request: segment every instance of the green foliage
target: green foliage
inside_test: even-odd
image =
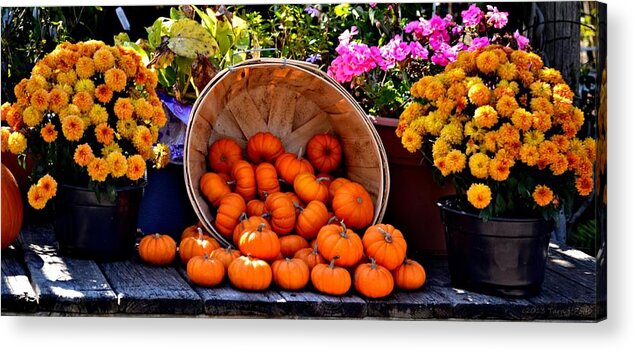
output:
[[[591,218],[577,225],[569,230],[568,242],[567,243],[588,253],[593,256],[596,255],[599,238],[599,232],[597,228],[597,223],[596,218]]]

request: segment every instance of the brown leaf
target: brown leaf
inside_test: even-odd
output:
[[[217,74],[218,70],[206,56],[198,53],[196,59],[192,63],[192,69],[191,73],[194,84],[198,91],[201,91],[213,77]]]

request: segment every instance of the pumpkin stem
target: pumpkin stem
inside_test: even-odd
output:
[[[313,249],[312,253],[314,254],[318,254],[319,253],[318,250],[318,246],[316,241],[314,245],[313,244]]]
[[[302,158],[303,151],[303,147],[300,147],[297,153],[297,160],[301,160]]]
[[[160,238],[160,234],[158,233],[156,233],[152,236],[154,236],[154,239],[159,239]]]
[[[344,220],[340,220],[340,224],[342,228],[342,232],[341,232],[340,236],[346,238],[348,237],[347,232],[347,228],[344,222]]]
[[[330,262],[329,267],[330,269],[334,269],[335,265],[335,261],[341,257],[338,256],[336,256],[332,258]]]
[[[375,270],[377,268],[376,261],[373,257],[370,257],[371,267],[372,270]]]
[[[334,215],[328,220],[327,224],[331,224],[334,221],[341,221]]]
[[[268,218],[271,217],[271,213],[269,212],[262,214],[260,217],[264,219],[264,218]]]
[[[203,238],[203,232],[201,227],[197,227],[198,236],[198,240],[202,240]]]
[[[292,202],[294,207],[300,211],[301,213],[305,208],[301,206],[297,203],[293,201]]]
[[[392,235],[379,226],[377,226],[377,230],[384,235],[385,239],[386,242],[391,243],[392,243]]]
[[[258,232],[262,232],[262,231],[266,225],[265,223],[259,223],[257,229]]]
[[[317,177],[315,181],[319,183],[323,181],[331,179],[328,177]]]
[[[242,212],[240,215],[239,220],[239,222],[241,222],[248,219],[248,216],[246,212]]]
[[[285,261],[288,263],[290,263],[291,259],[287,257],[286,256]]]
[[[235,180],[229,180],[225,182],[227,183],[225,184],[230,185],[235,185],[237,181]]]

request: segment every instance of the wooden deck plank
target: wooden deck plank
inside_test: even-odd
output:
[[[321,294],[309,288],[301,292],[279,291],[279,294],[286,300],[287,306],[287,316],[317,318],[364,318],[367,314],[367,303],[361,298],[355,295],[349,294],[342,296],[330,296]]]
[[[170,266],[166,267],[149,266],[142,263],[137,257],[133,257],[130,261],[100,263],[99,266],[110,283],[120,301],[119,311],[124,313],[143,314],[165,313],[170,314],[184,314],[191,315],[203,313],[203,302],[199,296],[179,274],[176,268]]]
[[[37,311],[37,297],[30,283],[29,277],[23,264],[23,253],[18,249],[12,248],[8,248],[2,251],[1,270],[1,308],[3,313],[8,312],[23,312],[30,313]]]
[[[67,313],[92,313],[96,314],[117,312],[118,308],[116,295],[94,261],[69,258],[60,255],[57,249],[53,231],[51,226],[32,226],[23,229],[19,239],[20,243],[24,250],[24,257],[34,290],[39,301],[38,311],[45,311]]]
[[[557,273],[563,277],[569,280],[587,288],[596,289],[596,262],[594,258],[576,250],[560,248],[552,243],[549,250],[549,258],[547,268]]]

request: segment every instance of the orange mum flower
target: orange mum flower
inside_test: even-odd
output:
[[[42,121],[43,117],[43,113],[32,106],[28,106],[23,112],[23,120],[26,125],[30,127],[34,127],[40,123]]]
[[[533,198],[535,202],[536,203],[540,206],[545,206],[551,203],[554,197],[553,192],[550,188],[544,185],[537,185],[532,195]]]
[[[148,121],[153,117],[154,111],[153,107],[149,102],[144,99],[139,99],[135,101],[135,110],[138,117]]]
[[[146,166],[145,161],[140,155],[133,155],[127,159],[127,167],[128,165],[127,173],[127,177],[132,180],[135,181],[139,179],[144,175]]]
[[[445,159],[448,170],[453,173],[459,173],[465,168],[466,164],[466,158],[465,154],[458,150],[452,150],[446,155]]]
[[[474,207],[478,209],[482,209],[486,207],[490,204],[492,196],[490,188],[487,185],[479,183],[473,183],[467,191],[467,199]]]
[[[501,159],[500,157],[496,157],[489,162],[489,173],[492,178],[497,181],[503,181],[507,179],[510,174],[510,162],[505,159]]]
[[[468,93],[469,100],[476,106],[480,106],[488,104],[490,100],[491,94],[490,90],[482,83],[477,83],[469,88]]]
[[[64,137],[70,141],[77,141],[82,138],[84,131],[85,126],[83,121],[79,116],[72,115],[65,118],[62,122],[62,130]]]
[[[515,111],[520,107],[515,99],[515,98],[505,95],[500,98],[496,104],[496,108],[499,114],[505,117],[511,117]]]
[[[93,60],[87,57],[82,57],[78,59],[78,60],[75,67],[78,77],[83,78],[81,79],[89,78],[94,74],[95,70],[95,68]]]
[[[498,55],[494,52],[490,51],[486,51],[479,54],[476,59],[476,65],[479,70],[484,73],[487,74],[494,72],[498,68],[500,64],[500,60]]]
[[[106,104],[107,103],[112,99],[113,95],[113,91],[105,84],[101,84],[96,87],[95,92],[95,96],[99,102]]]
[[[49,94],[46,90],[42,89],[38,89],[40,90],[37,90],[31,95],[30,102],[33,107],[42,112],[43,112],[48,108],[49,102]]]
[[[77,147],[74,154],[74,158],[73,158],[76,163],[81,166],[86,166],[94,159],[94,155],[92,150],[89,144],[85,143],[78,146]]]
[[[42,128],[40,133],[42,137],[45,142],[50,143],[54,142],[57,138],[58,133],[55,129],[54,125],[53,124],[49,122]]]
[[[132,103],[129,98],[118,98],[114,106],[114,111],[116,116],[121,120],[131,119],[134,112],[134,107]]]
[[[124,71],[120,69],[116,68],[111,68],[105,72],[104,79],[107,86],[114,91],[117,92],[123,91],[125,89],[127,82],[127,77]]]
[[[104,72],[113,67],[115,62],[115,59],[109,49],[105,48],[101,48],[94,53],[93,58],[95,69],[100,72]]]
[[[498,121],[498,113],[492,106],[487,105],[479,107],[475,110],[474,117],[474,121],[477,126],[482,128],[483,127],[490,128],[494,126]]]
[[[55,196],[56,195],[57,187],[57,183],[53,177],[48,174],[38,180],[37,185],[37,186],[41,191],[43,195],[47,198],[47,200]]]
[[[469,166],[471,173],[474,177],[482,179],[486,179],[489,175],[488,171],[490,159],[486,154],[482,153],[476,153],[470,157],[469,162]]]
[[[27,194],[28,201],[31,206],[35,209],[39,210],[45,207],[48,200],[46,196],[44,195],[43,191],[34,184],[30,188]]]
[[[153,112],[152,123],[160,128],[161,128],[166,125],[167,121],[167,118],[163,109],[162,106],[158,106],[160,107],[154,107]]]
[[[87,170],[88,168],[88,174],[93,181],[101,182],[105,181],[109,173],[109,167],[108,163],[105,159],[101,158],[94,158],[88,165]]]
[[[593,186],[593,181],[592,177],[587,177],[583,176],[585,177],[578,177],[576,181],[575,186],[579,194],[583,196],[587,196],[592,192]]]
[[[537,147],[538,146],[527,144],[523,144],[520,149],[520,160],[524,163],[530,166],[534,166],[537,162],[539,158],[539,153]]]
[[[68,105],[69,97],[65,91],[60,88],[56,87],[51,90],[49,94],[49,107],[53,112],[58,113],[60,110]]]
[[[90,111],[92,107],[94,102],[92,96],[87,92],[82,92],[84,91],[80,92],[79,92],[74,95],[72,100],[74,105],[78,106],[80,110],[80,111],[85,113]]]
[[[133,57],[129,55],[123,55],[119,61],[119,67],[123,69],[127,76],[133,76],[137,73],[138,63],[137,65],[137,60]]]
[[[121,152],[115,151],[106,156],[106,160],[108,163],[111,170],[111,175],[116,178],[126,175],[128,166],[127,165],[127,161],[125,156],[123,156]]]
[[[135,147],[138,151],[143,151],[148,149],[152,147],[152,135],[150,131],[147,127],[143,126],[138,126],[135,132],[132,140]]]
[[[101,123],[95,127],[95,134],[97,141],[103,144],[110,144],[114,139],[114,130],[111,128],[105,123]]]
[[[553,157],[553,159],[550,168],[554,175],[560,175],[564,173],[564,172],[568,170],[568,162],[566,156],[562,154],[558,154]]]

